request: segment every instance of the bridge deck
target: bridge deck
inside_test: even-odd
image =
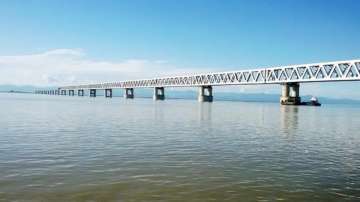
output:
[[[300,83],[307,82],[318,82],[341,81],[351,81],[360,80],[360,60],[349,60],[347,61],[341,61],[320,63],[296,65],[285,66],[248,70],[199,74],[149,79],[114,82],[82,85],[64,86],[59,88],[64,89],[95,89],[118,88],[139,88],[162,87],[192,87],[199,86],[234,85],[267,84],[276,84],[296,82]]]

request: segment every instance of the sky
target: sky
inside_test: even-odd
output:
[[[50,86],[124,80],[200,72],[242,70],[280,65],[297,64],[356,59],[360,59],[360,1],[354,0],[301,0],[297,1],[289,0],[234,0],[184,0],[180,1],[172,0],[48,0],[0,0],[0,84]],[[360,99],[359,82],[345,82],[343,83],[327,83],[307,84],[300,90],[303,94]],[[279,86],[240,86],[223,89],[232,91],[251,92],[279,93]]]

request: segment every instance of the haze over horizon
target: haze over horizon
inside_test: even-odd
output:
[[[36,1],[10,1],[6,0],[1,3],[0,11],[2,14],[0,32],[0,85],[22,85],[51,86],[124,80],[213,71],[225,71],[258,68],[263,67],[354,59],[360,59],[360,24],[358,24],[360,3],[354,0],[336,1],[254,1],[183,1],[179,2],[154,0],[119,1],[78,1],[74,2]],[[309,84],[303,85],[300,93],[339,98],[360,99],[360,93],[357,89],[358,82],[342,82],[338,83]],[[269,86],[238,86],[222,89],[222,91],[279,93],[279,87]]]

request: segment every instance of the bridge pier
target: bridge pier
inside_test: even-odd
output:
[[[69,90],[69,96],[74,96],[74,90]]]
[[[66,90],[61,90],[61,95],[66,95]]]
[[[84,90],[83,89],[79,89],[78,92],[78,96],[84,96]]]
[[[134,89],[132,88],[125,88],[124,94],[124,98],[129,99],[133,99],[134,97]]]
[[[211,102],[213,101],[212,86],[201,86],[199,90],[198,101],[201,102]]]
[[[89,93],[90,97],[96,97],[96,89],[90,89],[90,95]]]
[[[105,89],[105,94],[104,94],[106,98],[112,98],[112,89]]]
[[[300,105],[301,103],[301,99],[299,94],[300,84],[298,83],[284,83],[286,84],[282,84],[282,95],[280,99],[280,103],[283,105]]]
[[[165,94],[164,87],[155,87],[154,89],[153,100],[164,100],[165,98]]]

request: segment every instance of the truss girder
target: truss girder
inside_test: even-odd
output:
[[[115,82],[93,84],[68,86],[60,87],[62,89],[97,89],[120,88],[139,88],[162,87],[190,87],[210,85],[214,86],[221,85],[234,85],[269,84],[276,84],[296,82],[298,83],[309,82],[351,81],[360,80],[360,60],[352,60],[348,61],[343,61],[311,64],[286,66],[248,70],[244,70],[228,72],[207,73],[203,74],[158,78],[138,80],[134,80]]]

